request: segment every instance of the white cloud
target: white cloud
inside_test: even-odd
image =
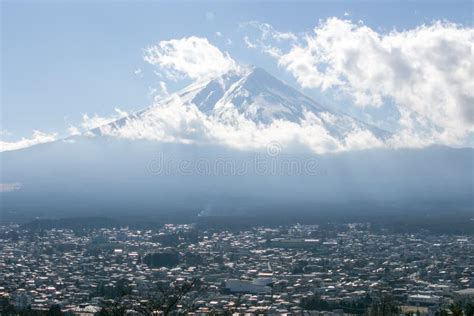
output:
[[[174,93],[165,102],[161,101],[136,117],[130,118],[120,127],[104,126],[100,129],[102,134],[129,139],[144,139],[164,142],[185,143],[204,143],[219,144],[243,150],[264,149],[270,143],[278,143],[284,148],[298,144],[317,153],[321,153],[369,148],[376,146],[384,146],[383,142],[375,137],[370,131],[362,130],[357,125],[349,129],[343,138],[337,138],[329,132],[324,122],[312,113],[308,112],[300,122],[295,122],[276,120],[269,124],[257,123],[239,113],[232,104],[227,104],[225,113],[220,115],[204,114],[195,105],[184,100]],[[323,113],[323,118],[329,122],[338,119],[329,113]]]
[[[216,32],[215,33],[215,34],[217,37],[221,37],[222,35],[222,33],[218,31]]]
[[[134,74],[140,77],[143,77],[142,70],[141,68],[138,68],[134,70]]]
[[[240,27],[248,27],[253,28],[260,31],[260,40],[264,41],[270,39],[278,41],[295,41],[299,38],[294,33],[290,32],[280,32],[274,29],[271,25],[267,23],[263,23],[256,21],[252,21],[248,22],[242,23],[241,22]]]
[[[12,134],[7,130],[1,129],[0,132],[0,136],[9,136]]]
[[[81,121],[80,125],[84,131],[86,131],[108,124],[121,118],[129,115],[127,112],[122,110],[118,108],[115,108],[115,113],[112,115],[106,117],[95,114],[91,116],[88,114],[83,114],[82,119],[82,123]]]
[[[291,32],[280,32],[274,29],[270,24],[257,22],[258,21],[252,21],[239,24],[241,28],[246,28],[251,30],[251,36],[247,35],[243,38],[244,42],[248,48],[254,49],[258,49],[277,59],[281,57],[282,53],[282,48],[292,44],[298,41],[298,36]]]
[[[166,83],[164,81],[160,81],[159,83],[160,91],[162,95],[167,96],[169,95]]]
[[[251,41],[249,37],[248,36],[244,36],[243,41],[244,39],[244,43],[245,43],[247,48],[251,48],[252,49],[257,48],[257,45]]]
[[[32,146],[38,144],[50,142],[57,140],[57,133],[52,133],[50,134],[35,130],[30,138],[23,138],[18,141],[14,142],[8,142],[0,140],[0,152],[9,151],[20,149]]]
[[[109,123],[113,121],[113,119],[102,117],[95,114],[91,117],[90,115],[85,113],[82,117],[81,127],[86,130],[92,129]]]
[[[150,87],[149,90],[149,96],[156,102],[157,102],[169,96],[169,94],[166,82],[164,81],[159,81],[158,86],[156,87]]]
[[[152,46],[146,49],[144,58],[146,62],[161,68],[169,79],[176,80],[184,76],[194,80],[204,80],[219,76],[231,70],[237,70],[238,67],[234,60],[226,53],[221,52],[218,48],[209,43],[208,39],[191,36],[186,38],[158,42],[158,45]]]
[[[73,136],[81,134],[80,129],[76,127],[71,125],[67,130],[67,131],[69,135],[69,136]]]
[[[275,32],[272,27],[264,26],[261,37],[274,40],[261,41],[260,49],[277,59],[279,64],[293,74],[299,84],[306,88],[317,88],[323,90],[334,89],[342,92],[351,97],[356,105],[380,107],[388,100],[393,100],[401,115],[399,140],[414,138],[416,143],[425,143],[434,142],[446,144],[460,144],[474,129],[474,61],[472,47],[474,40],[474,29],[447,23],[438,22],[428,26],[424,25],[410,30],[390,32],[386,34],[380,33],[363,24],[335,18],[331,18],[320,23],[313,32],[302,36],[284,53],[274,36],[268,35]]]

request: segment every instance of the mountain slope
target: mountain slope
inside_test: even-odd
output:
[[[2,183],[18,184],[18,189],[11,192],[0,192],[0,221],[9,214],[23,214],[30,216],[112,215],[120,213],[138,217],[144,213],[155,214],[185,211],[198,213],[203,209],[210,209],[211,214],[227,215],[254,214],[261,210],[286,214],[297,214],[301,211],[317,213],[337,211],[346,214],[371,212],[375,214],[411,212],[441,212],[454,215],[458,212],[472,211],[473,199],[472,161],[474,150],[439,147],[420,149],[356,151],[322,155],[306,154],[284,154],[274,156],[266,152],[241,151],[222,146],[162,143],[151,141],[118,139],[110,137],[77,137],[74,142],[57,142],[40,145],[16,151],[0,153]]]
[[[267,124],[278,119],[296,122],[302,119],[304,111],[310,111],[315,113],[328,111],[316,103],[299,92],[270,75],[264,70],[260,68],[253,68],[248,70],[242,75],[228,74],[220,78],[211,81],[193,98],[192,102],[197,105],[199,109],[205,113],[219,116],[225,113],[226,109],[232,106],[247,118],[260,123]]]

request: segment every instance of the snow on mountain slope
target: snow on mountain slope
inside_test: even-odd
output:
[[[193,84],[164,100],[141,111],[91,131],[95,135],[108,135],[136,139],[150,139],[173,142],[193,143],[204,142],[217,142],[240,148],[254,148],[264,146],[271,142],[277,142],[283,146],[295,142],[308,146],[315,152],[339,151],[357,148],[366,148],[383,145],[384,140],[390,136],[387,132],[359,121],[347,115],[328,110],[300,92],[272,76],[262,69],[253,67],[237,71],[233,71],[212,80]]]
[[[239,76],[233,74],[212,81],[192,100],[204,113],[222,116],[230,107],[234,107],[248,119],[266,124],[270,123],[274,120],[279,119],[296,122],[302,119],[304,111],[307,110],[318,112],[324,111],[324,109],[305,96],[270,75],[261,68],[254,68],[246,71],[243,75]]]

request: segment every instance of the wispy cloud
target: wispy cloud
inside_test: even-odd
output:
[[[134,74],[139,77],[143,77],[142,69],[140,68],[138,68],[134,70]]]
[[[99,127],[108,124],[121,118],[125,117],[129,115],[129,113],[118,108],[114,108],[115,113],[114,114],[107,116],[100,116],[97,114],[90,115],[86,113],[82,115],[82,122],[80,123],[80,127],[85,131]]]
[[[71,136],[80,135],[81,133],[80,129],[74,126],[70,126],[67,130],[69,136]]]
[[[17,141],[9,142],[0,140],[0,152],[9,151],[25,148],[38,144],[50,142],[57,140],[58,134],[56,133],[46,133],[36,130],[35,130],[30,138],[22,138]]]
[[[263,41],[272,39],[279,42],[284,41],[294,41],[298,40],[298,36],[292,32],[281,32],[274,29],[272,25],[256,21],[252,21],[248,22],[244,22],[239,25],[240,28],[252,28],[259,31],[259,37],[263,44]]]
[[[149,87],[149,96],[155,101],[153,102],[158,102],[163,99],[169,96],[169,94],[166,82],[164,81],[159,81],[158,85],[153,87]]]
[[[244,38],[243,39],[245,44],[247,48],[251,48],[252,49],[257,48],[257,44],[252,42],[248,36],[244,36]]]
[[[0,137],[3,136],[9,136],[12,134],[7,130],[1,129],[0,132]]]

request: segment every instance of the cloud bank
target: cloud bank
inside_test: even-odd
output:
[[[327,127],[327,122],[336,119],[330,112],[320,114],[325,118],[325,122],[313,113],[309,112],[304,113],[304,118],[299,122],[276,120],[268,124],[262,124],[247,118],[235,108],[233,104],[226,104],[227,110],[224,116],[208,115],[200,111],[196,105],[188,102],[177,94],[173,94],[169,99],[152,107],[136,116],[130,117],[121,126],[107,125],[100,127],[101,135],[130,139],[137,139],[188,144],[219,144],[242,150],[253,150],[264,149],[270,144],[278,144],[282,149],[305,148],[319,154],[333,152],[380,147],[386,144],[369,131],[353,124],[343,137],[337,137],[330,132]]]
[[[460,144],[474,130],[474,61],[472,47],[474,40],[474,29],[459,26],[451,23],[437,22],[431,25],[423,25],[410,30],[380,33],[363,24],[335,18],[331,18],[321,22],[312,32],[299,36],[297,41],[286,50],[278,43],[277,34],[283,34],[264,24],[255,26],[261,35],[251,43],[248,37],[244,39],[250,47],[258,48],[277,60],[278,64],[291,73],[302,87],[324,90],[333,89],[351,97],[355,105],[363,107],[380,107],[387,101],[394,102],[400,114],[400,129],[394,142],[405,143],[409,145],[439,143],[451,145]],[[288,39],[295,41],[294,37]]]

